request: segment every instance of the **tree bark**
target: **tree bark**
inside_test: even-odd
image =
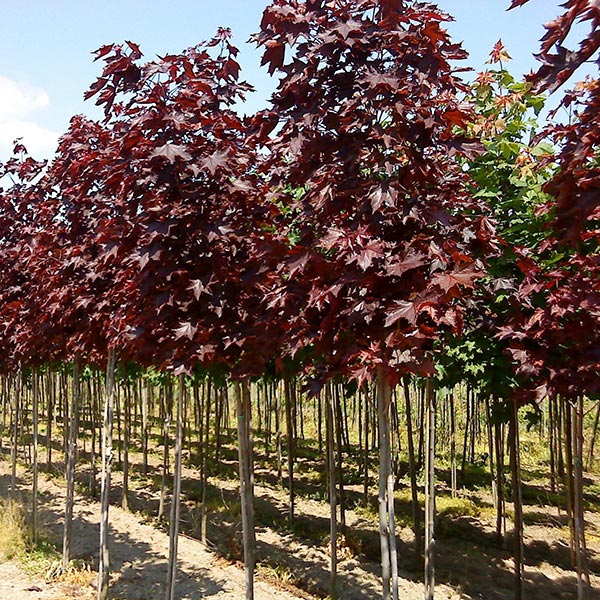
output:
[[[408,455],[409,461],[409,473],[411,485],[411,500],[416,553],[420,555],[422,547],[421,524],[421,513],[418,498],[418,488],[416,474],[417,474],[412,421],[412,415],[410,393],[409,383],[406,377],[403,384],[405,400],[407,427]]]
[[[435,418],[436,414],[435,397],[432,382],[429,378],[426,383],[426,450],[425,479],[425,600],[433,600],[435,585],[435,570],[434,555],[435,539],[434,535],[435,517],[435,429],[436,423]]]
[[[177,568],[178,535],[179,531],[180,513],[181,476],[182,464],[183,422],[184,387],[185,383],[183,375],[179,375],[178,382],[178,392],[176,410],[176,436],[175,447],[173,491],[170,515],[169,532],[169,551],[166,600],[174,600],[175,596],[175,588]]]
[[[238,428],[238,447],[242,522],[246,589],[245,594],[246,600],[253,600],[254,594],[255,544],[253,493],[252,445],[251,426],[251,409],[248,379],[244,379],[240,382],[236,381],[234,385],[234,392],[236,397]]]
[[[38,421],[39,417],[39,369],[35,366],[32,370],[32,395],[33,429],[33,479],[32,502],[33,545],[37,547],[39,536],[39,522],[38,499],[38,490],[39,468],[38,457],[39,425]]]
[[[331,600],[335,600],[337,593],[337,512],[336,505],[337,501],[336,486],[336,469],[334,461],[335,451],[333,416],[333,396],[331,392],[331,383],[326,383],[326,432],[327,466],[329,494],[330,514],[330,586],[329,595]]]
[[[66,489],[65,516],[63,534],[63,542],[62,565],[63,571],[66,571],[71,557],[71,540],[74,500],[74,492],[75,468],[77,448],[78,424],[79,408],[81,392],[80,379],[80,364],[77,359],[73,365],[73,377],[70,416],[68,450],[66,458]]]
[[[523,558],[523,521],[520,464],[519,439],[518,406],[514,400],[509,423],[510,457],[512,476],[514,519],[514,548],[515,600],[522,600],[523,596],[524,563]]]
[[[284,387],[286,414],[287,451],[288,481],[288,517],[290,525],[294,522],[294,509],[295,501],[294,478],[294,464],[295,460],[294,451],[294,437],[295,433],[294,429],[292,416],[293,412],[293,398],[290,380],[287,375],[284,380]]]
[[[108,352],[106,376],[106,382],[104,418],[102,437],[102,469],[101,492],[101,510],[98,581],[98,600],[108,600],[108,594],[110,561],[108,543],[108,538],[111,468],[113,457],[113,429],[115,386],[115,372],[116,352],[112,347]]]
[[[379,491],[378,495],[380,540],[381,552],[383,600],[390,600],[392,592],[392,578],[391,547],[390,540],[395,531],[390,531],[390,522],[394,521],[389,511],[393,508],[393,498],[391,503],[388,498],[389,488],[388,479],[392,477],[390,439],[390,424],[389,413],[391,401],[391,390],[383,370],[380,366],[377,370],[377,406],[380,456]],[[394,600],[398,593],[394,590]]]

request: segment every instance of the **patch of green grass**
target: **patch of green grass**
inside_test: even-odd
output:
[[[39,576],[46,575],[52,568],[55,563],[60,559],[60,555],[52,543],[42,538],[36,546],[29,548],[25,554],[18,560],[24,572],[32,576]]]
[[[436,504],[437,514],[442,517],[458,518],[459,517],[469,516],[476,517],[480,515],[481,509],[471,499],[462,497],[438,496],[436,499]]]

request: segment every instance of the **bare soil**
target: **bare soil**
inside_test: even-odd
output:
[[[256,599],[324,598],[329,590],[328,505],[304,486],[300,468],[295,522],[291,527],[286,520],[287,494],[270,473],[257,471],[256,500],[257,547],[258,557]],[[183,473],[182,534],[179,541],[177,595],[180,600],[244,598],[244,575],[241,561],[241,538],[237,483],[234,476],[235,465],[232,459],[229,475],[210,480],[209,549],[198,540],[200,527],[199,506],[199,472],[187,465]],[[114,472],[113,505],[110,510],[111,598],[122,600],[151,600],[164,598],[168,548],[167,527],[154,519],[158,506],[159,454],[151,458],[151,476],[141,477],[138,454],[129,458],[136,466],[131,476],[130,511],[121,510],[120,472]],[[510,534],[504,547],[499,547],[494,539],[493,514],[483,509],[480,515],[439,516],[436,549],[437,600],[511,600],[513,584]],[[527,600],[576,599],[576,575],[571,567],[565,514],[550,505],[526,504],[525,509],[526,596]],[[30,578],[16,564],[0,563],[0,600],[49,599],[53,600],[90,599],[95,597],[95,572],[97,564],[100,510],[98,501],[81,492],[76,499],[73,532],[73,557],[90,564],[90,573],[46,582],[43,577]],[[381,598],[376,519],[363,510],[346,510],[347,532],[340,538],[338,589],[340,600],[367,600]],[[400,570],[400,598],[414,600],[423,598],[422,562],[414,549],[412,530],[402,524],[402,513],[410,514],[407,506],[399,504],[398,547]],[[58,471],[52,474],[40,473],[41,524],[49,539],[60,547],[64,505],[64,480]],[[586,513],[592,589],[589,600],[600,599],[600,517],[594,512]],[[0,494],[7,496],[11,465],[4,459],[0,463]],[[30,484],[30,471],[19,467],[19,485],[26,502]],[[491,500],[483,493],[463,491],[464,496],[471,494],[478,506],[486,507]],[[354,506],[360,487],[346,486],[348,505]],[[85,489],[85,473],[80,472],[80,492]]]

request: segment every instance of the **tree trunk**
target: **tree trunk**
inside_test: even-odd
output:
[[[63,544],[62,565],[63,571],[66,571],[71,557],[71,538],[73,514],[74,502],[74,492],[75,468],[77,448],[78,424],[79,408],[81,392],[80,381],[80,364],[77,359],[73,365],[73,383],[71,401],[69,432],[68,451],[66,458],[66,489],[65,516],[63,534]]]
[[[210,412],[212,389],[212,379],[209,378],[206,388],[204,401],[205,405],[204,447],[202,457],[202,485],[201,528],[201,540],[203,544],[207,545],[207,497],[209,462],[210,422]]]
[[[371,425],[370,420],[369,391],[365,383],[363,388],[364,404],[364,436],[363,459],[363,500],[366,507],[368,502],[369,486],[369,433]]]
[[[380,366],[377,370],[377,404],[379,439],[380,457],[379,489],[378,500],[382,574],[383,600],[390,600],[392,591],[392,580],[391,547],[390,540],[395,531],[390,531],[390,522],[393,522],[393,517],[388,513],[393,507],[393,501],[388,501],[389,479],[392,475],[391,468],[390,423],[389,415],[391,400],[391,390],[383,370]],[[394,600],[396,597],[396,591],[394,591]]]
[[[123,414],[124,418],[123,437],[123,460],[122,483],[122,494],[121,507],[125,510],[129,510],[129,451],[131,431],[131,387],[127,370],[125,370],[125,381]]]
[[[406,414],[407,426],[407,432],[409,467],[409,473],[411,485],[411,500],[415,541],[415,547],[418,555],[420,555],[422,547],[421,524],[421,513],[418,498],[418,487],[416,475],[417,474],[412,423],[412,415],[410,393],[409,382],[405,377],[403,386],[404,390]]]
[[[54,375],[49,368],[47,375],[47,403],[46,426],[46,468],[49,472],[52,462],[52,432],[53,416],[55,400],[55,380]]]
[[[113,457],[113,418],[115,391],[115,370],[116,354],[115,349],[111,348],[108,353],[106,376],[106,388],[103,429],[102,436],[102,469],[101,492],[101,510],[98,581],[98,600],[108,600],[109,572],[110,565],[108,544],[109,506],[110,485],[111,477],[111,468]]]
[[[587,460],[587,469],[590,470],[592,469],[594,462],[594,449],[597,436],[598,429],[600,417],[600,401],[597,401],[596,408],[591,440]]]
[[[238,447],[242,522],[246,589],[245,594],[246,600],[253,600],[254,593],[255,544],[253,493],[252,441],[251,430],[251,409],[248,379],[244,379],[240,382],[234,382],[234,390],[236,398],[238,425]]]
[[[449,408],[450,416],[449,414],[450,430],[450,450],[451,472],[451,494],[454,499],[457,495],[457,471],[456,448],[456,432],[455,413],[454,394],[452,391],[449,396]],[[490,459],[491,461],[491,454]]]
[[[337,500],[336,487],[336,469],[334,461],[335,452],[334,447],[333,405],[333,396],[331,392],[331,383],[326,383],[326,432],[327,466],[329,494],[330,514],[330,584],[329,597],[333,600],[337,597],[337,515],[336,504]]]
[[[32,508],[33,544],[37,547],[39,536],[39,522],[38,499],[38,484],[39,474],[38,451],[39,425],[38,421],[39,415],[39,369],[35,366],[32,371],[32,396],[33,440],[33,473]]]
[[[590,584],[586,553],[584,512],[583,499],[583,477],[582,470],[583,448],[583,419],[584,413],[583,396],[580,396],[575,404],[572,422],[573,457],[574,467],[573,505],[574,521],[578,600],[583,600],[587,599]]]
[[[523,522],[520,465],[519,438],[518,405],[514,400],[509,423],[510,457],[512,476],[514,519],[514,563],[515,585],[515,600],[523,600],[524,561],[523,560]]]
[[[335,428],[336,442],[337,470],[338,488],[338,502],[340,509],[340,529],[342,534],[346,534],[345,503],[343,468],[343,434],[342,430],[344,426],[345,420],[342,413],[339,389],[339,385],[334,385],[334,395],[335,421],[337,425]]]
[[[286,414],[287,451],[288,481],[288,517],[290,525],[293,524],[294,518],[295,491],[294,488],[294,464],[295,460],[294,451],[294,429],[292,416],[293,412],[293,396],[291,390],[290,378],[287,375],[284,379],[284,387]]]
[[[435,435],[436,417],[435,395],[431,381],[429,378],[426,383],[426,443],[425,486],[425,600],[430,600],[434,599],[435,579],[434,549],[435,541],[434,535],[435,515]]]
[[[183,425],[184,383],[184,375],[179,375],[178,382],[178,393],[176,411],[176,435],[174,465],[174,472],[173,491],[170,515],[169,532],[169,553],[167,579],[167,583],[166,600],[174,600],[175,596],[175,588],[177,569],[177,561],[178,539],[180,516],[181,469],[182,464]]]

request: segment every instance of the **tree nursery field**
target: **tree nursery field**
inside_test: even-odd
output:
[[[94,54],[103,72],[85,94],[104,111],[101,121],[74,115],[50,163],[33,159],[18,139],[12,157],[0,165],[0,411],[0,598],[171,600],[177,598],[500,599],[600,598],[600,475],[596,453],[600,414],[600,85],[593,75],[577,82],[581,68],[598,62],[600,10],[597,0],[567,0],[540,43],[539,70],[521,81],[510,74],[510,56],[498,40],[482,73],[469,72],[466,54],[443,27],[450,18],[434,4],[410,0],[272,0],[252,40],[263,53],[263,66],[280,81],[267,109],[243,118],[234,109],[253,88],[241,78],[230,29],[220,27],[213,38],[183,51],[147,61],[134,41],[102,46]],[[547,95],[557,98],[558,109],[542,120]],[[514,0],[508,8],[516,10],[529,0]]]

